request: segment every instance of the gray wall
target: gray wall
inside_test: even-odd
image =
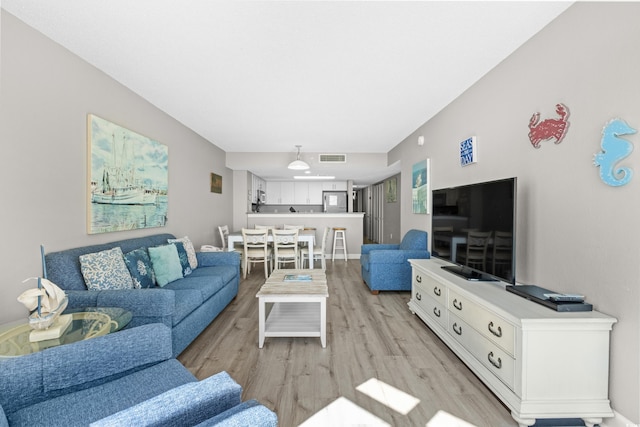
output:
[[[0,323],[26,317],[27,311],[15,298],[31,284],[21,284],[24,278],[41,274],[39,245],[43,243],[48,251],[164,232],[189,236],[197,247],[205,243],[215,243],[219,240],[215,226],[232,221],[232,172],[225,167],[225,153],[104,74],[2,10],[1,34],[0,145],[2,164],[0,171],[0,188],[2,236],[6,243],[0,246],[0,285],[2,292],[0,303]],[[167,227],[94,235],[86,233],[87,140],[86,121],[88,112],[94,114],[169,146],[169,202],[168,223]],[[211,193],[209,183],[211,171],[223,176],[223,194]]]
[[[589,3],[577,3],[437,115],[422,126],[390,152],[390,162],[401,160],[403,176],[410,176],[412,164],[419,158],[431,158],[432,189],[513,176],[518,176],[517,235],[517,280],[522,283],[535,284],[560,291],[582,293],[598,310],[618,318],[612,334],[610,396],[614,409],[635,423],[640,423],[639,321],[640,285],[640,226],[640,133],[627,138],[636,145],[634,153],[621,163],[636,170],[635,178],[626,186],[615,188],[603,184],[592,162],[594,153],[599,152],[602,127],[612,118],[621,117],[636,129],[640,129],[640,3]],[[528,139],[528,123],[533,112],[541,112],[542,118],[555,117],[555,103],[563,102],[570,110],[570,128],[564,140],[559,146],[545,140],[540,149],[534,149]],[[464,167],[459,166],[458,143],[473,135],[478,137],[479,163]],[[430,219],[412,214],[409,203],[403,203],[402,230],[430,227]],[[402,187],[403,200],[411,200],[410,180],[404,179]],[[426,136],[423,148],[416,145],[419,134]]]

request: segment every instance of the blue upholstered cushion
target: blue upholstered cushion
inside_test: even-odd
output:
[[[153,269],[150,257],[146,248],[138,248],[124,255],[125,262],[133,280],[134,288],[140,289],[141,288],[149,288],[155,286],[156,282],[155,273]]]
[[[148,248],[149,256],[150,256],[158,285],[162,287],[171,282],[183,278],[182,268],[179,257],[177,248],[175,243]]]
[[[220,266],[216,267],[202,267],[195,270],[193,274],[178,281],[168,284],[164,289],[172,289],[176,290],[191,289],[197,290],[201,293],[203,301],[207,300],[225,286],[228,282],[234,278],[234,273],[237,269],[231,266]]]
[[[174,326],[181,322],[181,321],[195,310],[201,306],[204,301],[201,291],[197,289],[181,289],[179,287],[174,288],[175,296],[175,305],[172,322]],[[182,283],[184,279],[176,283],[178,284]]]
[[[250,426],[273,427],[278,427],[278,419],[275,413],[255,400],[249,400],[238,405],[216,416],[197,425],[196,427],[206,427],[210,426],[225,427]]]
[[[193,271],[198,267],[198,262],[195,250],[193,244],[187,235],[181,238],[175,239],[168,239],[168,243],[182,242],[187,253],[190,266]]]
[[[133,289],[133,281],[124,261],[123,254],[120,246],[115,248],[99,252],[82,255],[79,257],[82,273],[88,290],[124,289]]]
[[[176,246],[182,270],[183,277],[192,274],[192,269],[190,265],[187,252],[185,248],[184,243],[179,241],[172,243]]]
[[[403,238],[398,249],[403,250],[427,250],[428,245],[427,236],[427,232],[420,230],[412,229],[407,232]]]
[[[198,382],[191,382],[167,391],[143,402],[91,424],[92,427],[105,426],[135,426],[139,425],[152,426],[187,426],[194,425],[233,408],[241,403],[242,389],[226,372],[222,372]],[[251,423],[242,423],[237,425],[258,425]]]

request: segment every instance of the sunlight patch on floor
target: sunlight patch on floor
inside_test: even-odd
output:
[[[319,411],[300,425],[300,427],[355,426],[390,427],[391,425],[360,407],[344,397],[340,397]]]
[[[372,378],[355,388],[362,393],[383,404],[401,414],[406,415],[420,402],[420,400],[398,389],[375,378]]]
[[[476,426],[460,419],[444,411],[440,410],[436,414],[427,424],[427,427],[476,427]]]

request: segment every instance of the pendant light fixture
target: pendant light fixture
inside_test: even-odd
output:
[[[288,165],[288,169],[297,170],[306,170],[310,168],[310,166],[305,162],[301,160],[300,159],[300,151],[301,145],[296,145],[297,149],[297,156],[296,160],[292,162]]]

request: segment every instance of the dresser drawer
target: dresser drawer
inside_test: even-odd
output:
[[[487,368],[508,387],[512,390],[514,389],[515,367],[515,360],[500,348],[480,334],[463,320],[451,313],[450,312],[448,322],[448,333],[478,360],[483,365]]]
[[[445,330],[447,326],[447,312],[446,307],[430,296],[431,294],[430,290],[425,289],[421,284],[414,283],[412,287],[412,298],[416,305],[418,305],[422,311],[435,321]]]
[[[447,287],[430,276],[419,271],[421,270],[413,269],[412,287],[420,286],[424,292],[423,296],[428,296],[432,298],[442,306],[446,306],[447,300]]]
[[[515,326],[479,305],[450,289],[448,295],[449,302],[447,306],[452,313],[464,320],[481,334],[496,344],[512,356],[516,355],[514,351],[515,343]]]

